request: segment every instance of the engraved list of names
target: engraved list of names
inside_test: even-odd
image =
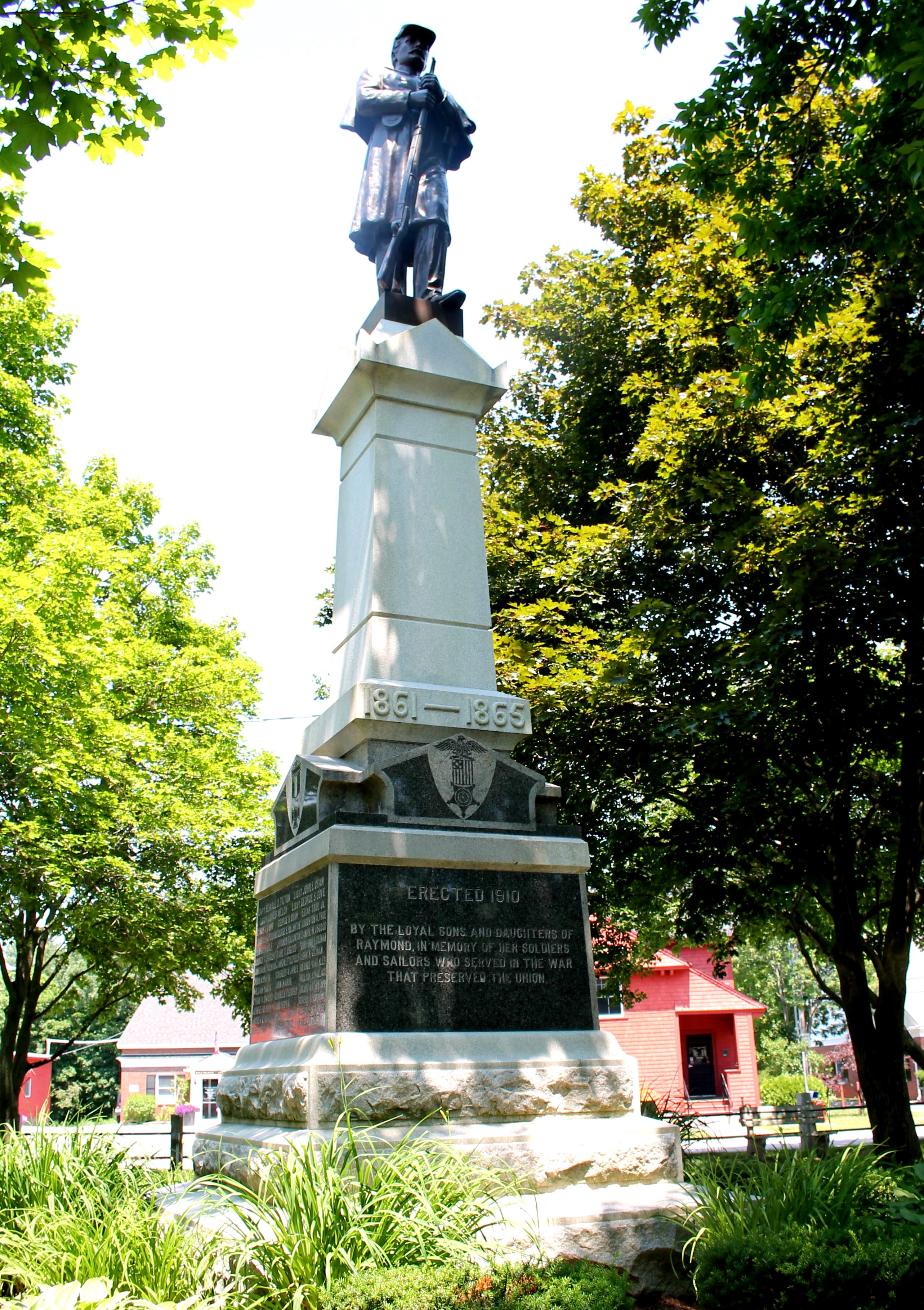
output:
[[[258,904],[251,1029],[251,1041],[256,1042],[320,1031],[325,1029],[327,906],[327,871],[322,871],[261,899]]]

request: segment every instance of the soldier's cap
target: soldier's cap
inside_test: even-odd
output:
[[[430,29],[422,25],[415,23],[406,23],[400,29],[395,37],[395,41],[399,40],[404,36],[412,33],[420,35],[425,41],[428,49],[432,46],[436,38],[436,34]]]

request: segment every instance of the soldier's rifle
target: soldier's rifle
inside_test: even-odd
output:
[[[398,212],[392,226],[392,236],[381,262],[377,269],[377,280],[381,286],[390,289],[416,206],[419,184],[422,147],[429,116],[429,106],[420,109],[412,135],[400,196]],[[436,61],[433,57],[428,72],[434,74]]]

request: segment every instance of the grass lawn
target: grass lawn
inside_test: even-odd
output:
[[[834,1106],[824,1122],[836,1130],[853,1130],[868,1129],[870,1126],[867,1110],[859,1108],[850,1108],[841,1110]],[[913,1104],[911,1108],[914,1121],[918,1126],[924,1126],[924,1104]]]
[[[856,1131],[869,1130],[870,1126],[868,1114],[865,1108],[849,1107],[842,1109],[833,1105],[820,1126],[836,1131]],[[772,1135],[796,1136],[800,1133],[796,1124],[772,1125]],[[709,1128],[707,1119],[705,1125],[701,1122],[693,1127],[691,1137],[698,1139],[710,1139],[713,1135]],[[914,1121],[918,1126],[924,1127],[924,1103],[914,1103],[911,1108]]]

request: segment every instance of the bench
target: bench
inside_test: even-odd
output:
[[[767,1138],[787,1126],[798,1126],[800,1130],[801,1144],[806,1149],[827,1150],[831,1126],[821,1124],[825,1110],[809,1102],[800,1105],[784,1106],[740,1106],[739,1119],[747,1133],[747,1153],[765,1159]]]

